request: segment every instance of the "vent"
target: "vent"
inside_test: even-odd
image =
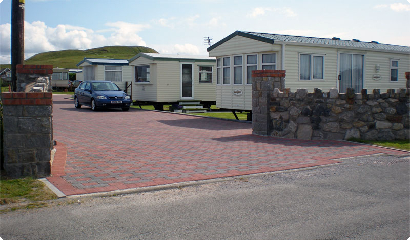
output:
[[[341,39],[337,37],[333,37],[332,40],[339,40]]]
[[[353,39],[354,42],[360,42],[360,40],[358,39]]]
[[[377,41],[371,41],[371,43],[378,44],[380,43]]]

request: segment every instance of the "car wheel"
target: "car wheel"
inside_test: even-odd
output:
[[[97,109],[97,105],[96,107],[95,101],[93,98],[91,101],[91,109],[94,111],[98,110]]]
[[[121,109],[124,111],[127,111],[131,108],[128,107],[126,107]]]
[[[75,108],[81,108],[81,104],[79,102],[77,96],[74,101],[75,101]]]

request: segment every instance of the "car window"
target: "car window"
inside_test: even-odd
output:
[[[83,89],[87,90],[91,90],[91,88],[90,83],[86,83],[85,88]]]
[[[84,82],[82,83],[77,87],[80,89],[84,90],[85,86],[85,83]]]
[[[117,85],[113,84],[115,83],[107,82],[100,82],[96,83],[92,83],[92,89],[95,91],[120,91],[120,90]]]

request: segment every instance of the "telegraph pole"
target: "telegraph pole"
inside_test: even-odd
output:
[[[11,9],[12,12],[11,17],[11,73],[12,91],[16,92],[17,88],[17,82],[16,65],[24,63],[24,16],[25,0],[12,0],[12,4]]]

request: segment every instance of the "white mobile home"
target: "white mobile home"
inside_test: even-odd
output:
[[[326,91],[332,88],[337,88],[342,94],[348,88],[354,88],[356,92],[366,89],[371,90],[376,89],[380,90],[406,88],[405,72],[410,72],[410,47],[382,44],[375,41],[369,42],[362,42],[356,39],[352,40],[342,40],[338,38],[331,39],[273,34],[237,31],[208,48],[209,56],[217,58],[217,92],[216,101],[217,107],[230,109],[247,110],[252,110],[252,71],[265,69],[280,70],[286,70],[285,86],[295,92],[298,88],[305,88],[312,92],[316,87]]]
[[[138,102],[152,102],[157,109],[162,109],[162,105],[166,103],[176,103],[185,100],[200,102],[205,106],[209,106],[215,103],[216,87],[216,62],[215,58],[203,56],[187,56],[151,53],[139,53],[129,61],[133,78],[132,96],[134,101]]]
[[[119,87],[123,90],[127,90],[127,85],[131,84],[131,78],[132,80],[131,72],[131,68],[128,64],[128,60],[120,59],[101,59],[86,58],[77,64],[78,67],[82,67],[82,79],[77,80],[102,80],[111,81],[115,83]],[[126,93],[130,93],[129,89]]]
[[[64,89],[68,88],[69,84],[69,69],[61,68],[53,68],[53,73],[51,79],[51,84],[53,89]]]

